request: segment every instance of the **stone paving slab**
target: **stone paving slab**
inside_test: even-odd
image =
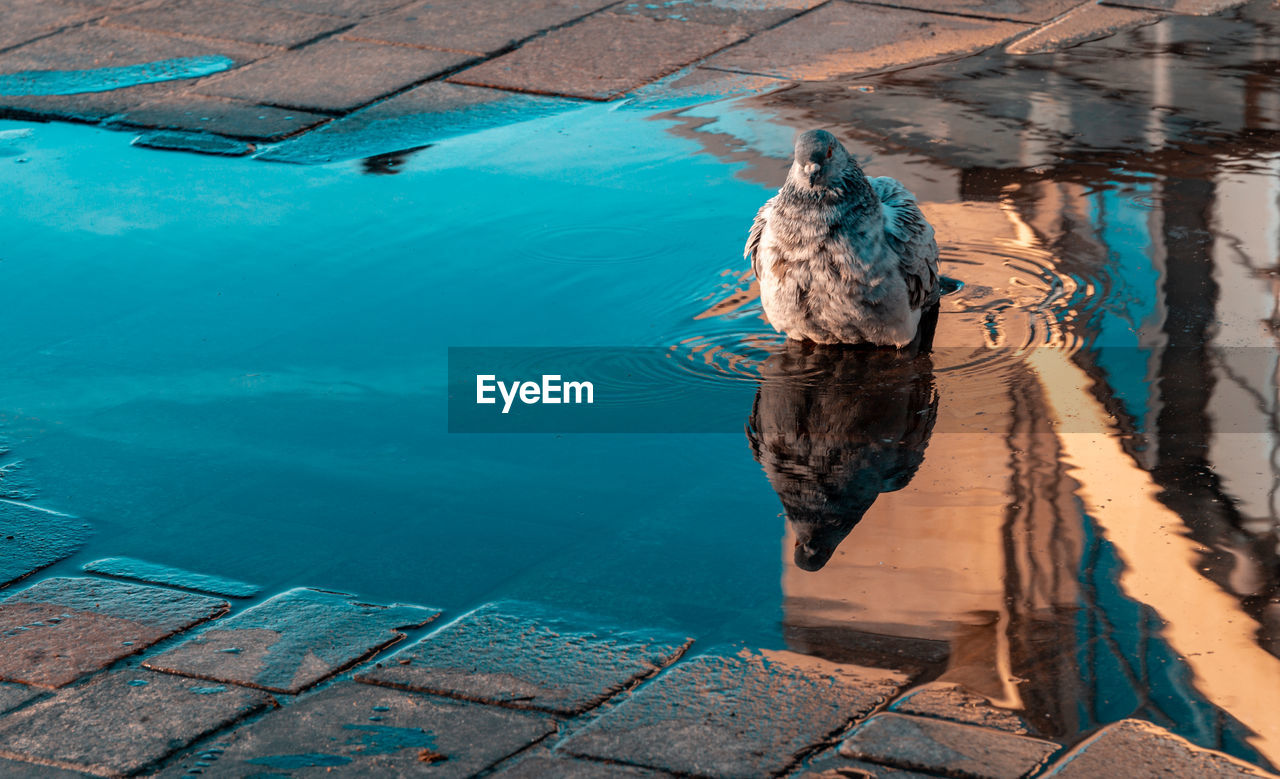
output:
[[[1026,735],[1031,731],[1028,723],[1015,712],[993,706],[983,697],[970,693],[958,685],[945,682],[933,682],[911,691],[890,706],[889,710],[899,713],[938,718],[999,730],[1017,735]]]
[[[235,100],[194,95],[179,95],[145,104],[112,118],[112,123],[140,127],[206,132],[241,139],[257,141],[271,140],[290,135],[330,120],[329,116],[298,110],[288,110]]]
[[[49,578],[0,602],[0,679],[55,689],[143,649],[168,636],[223,613],[229,605],[220,599],[143,585],[88,578]]]
[[[379,663],[358,679],[371,683],[571,716],[593,707],[676,660],[692,644],[692,639],[665,633],[594,629],[600,622],[590,617],[571,615],[527,603],[503,602],[483,606]]]
[[[752,34],[776,25],[821,4],[827,0],[669,0],[657,3],[647,0],[636,0],[611,9],[618,13],[643,15],[656,19],[671,19],[739,29]]]
[[[5,586],[26,577],[38,570],[70,556],[81,548],[90,535],[89,526],[83,520],[63,514],[43,510],[17,503],[0,500],[0,586]]]
[[[1113,7],[1089,3],[1074,10],[1063,17],[1028,34],[1010,43],[1005,50],[1011,54],[1022,55],[1050,52],[1078,44],[1107,37],[1116,33],[1142,25],[1153,23],[1163,18],[1162,14],[1152,11]]]
[[[279,9],[291,11],[334,15],[356,19],[383,14],[403,7],[413,0],[241,0],[247,4],[269,9]]]
[[[608,100],[673,72],[745,37],[747,33],[715,26],[674,20],[657,20],[642,16],[601,12],[582,21],[533,40],[515,51],[460,72],[451,78],[452,82],[598,100]]]
[[[340,683],[219,739],[218,752],[203,751],[172,766],[171,775],[197,767],[214,776],[275,776],[332,774],[343,776],[400,776],[423,773],[440,777],[469,777],[555,732],[555,723],[549,717],[358,684]]]
[[[48,766],[10,760],[0,758],[0,779],[81,779],[89,774],[78,771],[72,771]]]
[[[328,39],[296,51],[282,53],[247,68],[212,78],[195,90],[201,94],[225,97],[284,107],[334,112],[347,112],[403,88],[446,72],[474,58],[468,54],[332,39]]]
[[[68,689],[0,720],[0,756],[110,776],[126,775],[143,770],[206,735],[275,703],[267,694],[241,688],[210,685],[206,683],[142,671],[121,671],[107,674],[84,685]]]
[[[677,664],[565,741],[561,748],[569,754],[612,760],[674,772],[722,777],[756,777],[773,775],[789,767],[797,753],[827,738],[895,694],[908,680],[895,672],[839,665],[786,652],[742,653],[733,656],[703,655]]]
[[[144,133],[134,138],[132,142],[133,146],[165,151],[193,152],[202,154],[235,157],[246,156],[255,150],[254,145],[247,142],[204,133],[192,133],[177,131],[158,130]]]
[[[842,757],[835,749],[813,758],[807,766],[791,775],[793,779],[936,779],[937,774],[929,774]]]
[[[1149,722],[1130,719],[1109,725],[1064,756],[1045,776],[1055,779],[1089,779],[1116,775],[1117,766],[1122,766],[1125,779],[1165,779],[1173,774],[1200,779],[1241,779],[1245,777],[1275,777],[1261,769],[1221,753],[1201,748]]]
[[[516,763],[497,771],[491,775],[514,779],[542,779],[553,776],[557,779],[612,779],[616,777],[623,779],[658,779],[671,776],[671,774],[630,766],[547,755],[538,755],[523,759]]]
[[[167,585],[210,594],[236,598],[250,598],[259,594],[262,589],[258,586],[222,577],[195,573],[128,557],[111,557],[90,562],[81,566],[84,571],[160,585]]]
[[[705,64],[710,67],[800,81],[821,80],[874,72],[898,66],[977,51],[1001,42],[1030,28],[1021,24],[880,7],[835,0],[830,3],[710,58]]]
[[[76,70],[131,65],[175,58],[220,55],[230,58],[237,66],[259,59],[276,50],[266,47],[239,42],[184,39],[143,31],[96,26],[69,29],[0,54],[0,73],[12,73],[30,70]],[[98,92],[51,96],[0,96],[0,116],[8,109],[38,116],[95,122],[200,84],[200,80],[177,80]]]
[[[0,49],[9,48],[55,31],[64,26],[81,21],[94,15],[96,9],[75,0],[7,0],[0,4]]]
[[[439,141],[481,130],[564,112],[585,105],[579,101],[438,82],[430,82],[356,112],[259,155],[262,159],[310,164],[374,156],[433,144]]]
[[[44,694],[44,690],[26,685],[11,683],[0,682],[0,713],[9,711]]]
[[[1074,8],[1091,3],[1096,0],[876,0],[876,5],[962,15],[1001,20],[1028,22],[1044,22],[1054,19]]]
[[[1051,755],[1059,749],[1058,745],[1050,742],[952,722],[891,713],[875,715],[859,725],[839,747],[839,754],[844,757],[888,764],[898,767],[968,779],[1019,779],[1032,773]]]
[[[1245,0],[1106,0],[1105,5],[1163,11],[1179,14],[1204,16],[1216,14],[1245,4]]]
[[[167,0],[160,4],[152,4],[131,12],[109,16],[104,23],[111,26],[125,27],[174,34],[192,35],[287,47],[296,46],[352,24],[345,17],[293,12],[281,9],[266,10],[230,0]]]
[[[412,4],[396,12],[362,24],[344,33],[344,38],[468,52],[476,54],[492,54],[543,31],[566,24],[611,4],[617,0],[446,0],[430,0]]]
[[[395,604],[390,606],[361,603],[346,595],[300,588],[276,596],[244,612],[228,618],[165,653],[144,661],[146,667],[171,673],[250,686],[282,693],[297,693],[355,663],[362,658],[405,637],[396,629],[422,626],[439,616],[439,610],[417,606]]]

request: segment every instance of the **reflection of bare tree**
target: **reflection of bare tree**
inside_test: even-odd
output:
[[[818,345],[787,341],[761,365],[762,378],[748,424],[748,436],[754,454],[781,500],[796,535],[795,564],[810,572],[821,568],[881,493],[899,490],[908,484],[922,461],[936,419],[938,400],[929,356],[908,357],[891,350]]]

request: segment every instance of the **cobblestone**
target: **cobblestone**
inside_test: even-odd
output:
[[[229,605],[220,599],[148,586],[86,578],[49,578],[0,602],[0,679],[53,688],[63,686],[122,658],[138,652],[160,640],[224,612]]]
[[[229,137],[256,141],[277,139],[330,120],[329,116],[298,110],[288,110],[234,100],[193,95],[181,95],[150,102],[113,117],[112,122],[128,126],[206,132]]]
[[[194,573],[127,557],[112,557],[94,561],[81,566],[84,571],[160,585],[167,585],[214,595],[237,598],[250,598],[261,592],[258,586],[221,577]]]
[[[943,682],[935,682],[911,691],[890,706],[890,710],[898,713],[932,717],[985,727],[1025,736],[1029,731],[1029,725],[1014,712],[993,706],[984,698],[967,692],[959,685]]]
[[[10,584],[75,553],[89,537],[89,527],[84,521],[64,514],[46,511],[8,501],[0,501],[0,587]]]
[[[1116,774],[1117,766],[1124,766],[1125,779],[1161,779],[1175,774],[1200,779],[1241,779],[1248,777],[1274,777],[1266,772],[1221,753],[1201,748],[1149,722],[1129,719],[1112,724],[1081,744],[1061,759],[1047,775],[1056,779],[1088,779]]]
[[[294,589],[219,623],[165,653],[144,661],[147,668],[210,680],[247,685],[281,693],[296,693],[347,667],[366,656],[405,637],[395,629],[422,626],[438,616],[438,610],[416,606],[396,605],[388,606],[360,603],[345,595],[307,589]]]
[[[297,45],[350,25],[350,21],[342,17],[294,12],[281,9],[266,10],[230,0],[168,0],[164,3],[147,5],[131,12],[107,17],[107,25],[163,32],[227,39],[251,43],[290,47]]]
[[[879,714],[859,725],[839,747],[839,754],[845,757],[888,764],[902,768],[971,779],[1019,779],[1030,774],[1059,748],[1054,743],[957,723],[898,714]]]
[[[381,662],[359,678],[367,682],[565,715],[577,714],[595,706],[641,678],[648,676],[677,659],[693,641],[679,636],[630,631],[593,629],[594,620],[555,612],[531,604],[506,602],[484,606]]]

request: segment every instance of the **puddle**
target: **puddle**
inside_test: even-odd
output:
[[[499,597],[535,601],[722,642],[932,672],[1019,714],[1037,734],[1069,740],[1122,717],[1143,716],[1200,743],[1264,765],[1280,764],[1280,716],[1268,691],[1280,685],[1280,576],[1275,499],[1277,445],[1276,257],[1280,252],[1280,42],[1276,11],[1261,3],[1220,18],[1175,19],[1051,55],[967,59],[859,81],[693,105],[557,105],[515,124],[426,139],[412,116],[381,127],[367,159],[302,167],[131,148],[128,136],[68,126],[0,122],[0,184],[19,207],[0,212],[0,309],[7,313],[0,382],[8,433],[46,503],[95,521],[92,556],[125,555],[282,588],[307,584],[459,611]],[[943,270],[958,286],[944,301],[934,354],[906,364],[878,365],[875,356],[790,354],[765,324],[740,252],[752,214],[783,178],[795,128],[833,128],[874,175],[894,175],[917,194],[943,245]],[[722,392],[725,434],[452,435],[447,432],[449,346],[597,350],[602,378],[628,379],[636,407],[705,385]],[[614,347],[665,349],[665,364],[607,359]],[[279,758],[326,766],[327,754]]]
[[[234,65],[234,61],[224,56],[203,56],[170,59],[133,65],[69,71],[25,71],[0,75],[0,95],[36,96],[67,95],[108,91],[150,83],[203,77],[227,70]]]

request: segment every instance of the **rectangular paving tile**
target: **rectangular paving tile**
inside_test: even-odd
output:
[[[380,15],[404,7],[413,0],[243,0],[247,4],[274,9],[341,16],[355,19]]]
[[[876,0],[878,5],[1004,20],[1030,22],[1044,22],[1055,18],[1073,8],[1094,0]]]
[[[0,682],[0,713],[9,711],[41,695],[46,694],[44,690],[26,685]]]
[[[1186,15],[1213,15],[1229,9],[1244,5],[1246,0],[1106,0],[1106,5],[1111,5],[1168,12]]]
[[[1199,747],[1149,722],[1129,719],[1108,726],[1078,746],[1065,756],[1045,775],[1058,779],[1089,779],[1116,775],[1116,766],[1123,766],[1125,779],[1166,779],[1171,776],[1192,777],[1199,779],[1243,779],[1247,777],[1274,777],[1274,775],[1230,756]]]
[[[300,13],[278,9],[266,9],[228,0],[168,0],[164,3],[148,5],[137,10],[108,16],[104,24],[175,34],[192,35],[288,47],[295,46],[351,24],[349,20],[339,16]]]
[[[632,0],[609,10],[619,13],[642,15],[657,19],[672,19],[739,29],[753,33],[766,29],[822,4],[825,0],[669,0],[657,3],[647,0]]]
[[[68,557],[82,547],[89,535],[89,526],[83,520],[70,516],[8,501],[0,501],[0,586],[4,586],[30,575],[38,570]]]
[[[153,584],[173,586],[226,597],[241,598],[252,598],[262,590],[259,586],[221,577],[195,573],[128,557],[111,557],[90,562],[81,566],[84,571]]]
[[[7,0],[0,4],[0,49],[11,47],[55,31],[61,27],[81,21],[93,15],[94,9],[74,0]]]
[[[408,47],[329,39],[298,50],[279,54],[247,68],[209,80],[196,91],[200,93],[280,106],[335,112],[349,111],[402,88],[444,73],[473,59],[473,54],[415,49]]]
[[[549,717],[358,684],[340,683],[219,739],[216,752],[206,751],[177,762],[172,768],[173,776],[196,767],[213,776],[272,776],[334,773],[345,776],[402,776],[424,774],[441,777],[469,777],[553,733],[556,725]]]
[[[429,2],[416,2],[395,12],[364,23],[344,33],[344,38],[386,42],[407,45],[487,54],[496,52],[545,30],[565,24],[609,5],[616,0],[429,0]]]
[[[1053,51],[1081,43],[1106,37],[1127,29],[1155,22],[1164,17],[1159,12],[1105,6],[1089,3],[1074,10],[1051,23],[1039,28],[1007,45],[1005,50],[1012,54],[1022,55]]]
[[[896,672],[836,664],[787,652],[742,653],[732,656],[706,655],[680,662],[571,737],[561,747],[573,755],[607,759],[679,773],[725,777],[756,777],[773,775],[787,768],[799,752],[823,741],[897,692],[908,680]]]
[[[663,772],[612,763],[607,763],[549,755],[538,755],[524,758],[491,774],[509,779],[542,779],[546,777],[561,779],[655,779],[672,776]]]
[[[604,628],[592,617],[562,612],[528,603],[502,602],[484,606],[378,663],[373,669],[359,677],[360,681],[566,715],[582,713],[676,660],[693,641],[678,635]]]
[[[230,58],[237,67],[278,50],[247,43],[179,38],[146,31],[96,26],[69,29],[0,54],[0,75],[32,70],[84,70],[140,64],[178,58],[218,55]],[[183,79],[96,92],[46,96],[0,95],[0,111],[19,111],[40,116],[95,122],[145,103],[185,91],[201,81]]]
[[[301,588],[282,593],[244,612],[231,617],[170,650],[145,661],[145,667],[172,673],[251,686],[283,693],[296,693],[346,668],[371,653],[405,637],[396,629],[422,626],[440,615],[436,609],[396,604],[390,606],[361,603],[346,595]]]
[[[312,164],[375,156],[428,145],[446,139],[515,122],[525,121],[569,110],[585,105],[579,101],[438,82],[427,83],[353,113],[259,155],[261,159]]]
[[[1029,775],[1060,747],[1052,742],[946,721],[885,712],[870,718],[858,726],[839,747],[839,754],[844,757],[888,764],[904,768],[970,779],[1018,779]]]
[[[678,20],[658,20],[643,16],[602,12],[536,39],[514,51],[463,71],[450,78],[452,82],[606,101],[673,72],[747,36],[744,31]]]
[[[90,578],[53,578],[41,582],[0,602],[0,679],[53,688],[60,687],[183,630],[225,612],[229,605],[221,599],[155,587]]]
[[[792,775],[792,779],[937,779],[935,775],[925,774],[919,772],[842,757],[836,750],[829,750],[810,759],[804,767]]]
[[[111,776],[127,775],[145,769],[208,734],[275,703],[268,694],[142,671],[118,671],[59,693],[0,720],[0,756]]]
[[[899,713],[939,718],[1003,731],[1019,735],[1029,734],[1029,724],[1015,712],[994,706],[983,697],[969,692],[959,685],[946,682],[933,682],[910,691],[892,704],[890,710]]]
[[[827,80],[843,76],[860,74],[988,48],[1029,28],[1022,24],[857,4],[838,0],[756,36],[745,42],[710,58],[705,65],[735,71],[761,74],[793,80]]]
[[[111,122],[131,126],[204,132],[250,140],[270,140],[287,136],[330,120],[330,116],[299,110],[289,110],[224,98],[205,97],[196,95],[179,95],[145,104],[113,117]]]

